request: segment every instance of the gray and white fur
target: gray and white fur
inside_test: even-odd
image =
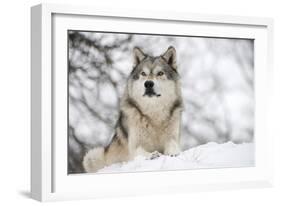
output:
[[[99,147],[91,149],[84,157],[83,161],[83,165],[86,172],[95,172],[104,167],[119,162],[123,162],[131,160],[140,155],[144,156],[148,159],[152,159],[157,157],[161,154],[174,156],[180,153],[180,137],[181,115],[183,107],[179,74],[177,69],[176,56],[176,52],[175,48],[170,46],[165,53],[160,56],[154,57],[147,55],[139,48],[134,48],[133,52],[134,56],[134,64],[133,69],[128,79],[126,88],[120,103],[120,113],[118,121],[116,125],[115,133],[110,143],[105,147]]]

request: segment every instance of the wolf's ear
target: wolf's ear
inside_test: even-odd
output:
[[[140,48],[136,47],[133,49],[134,62],[134,66],[138,65],[146,56]]]
[[[162,56],[166,61],[173,69],[177,69],[176,58],[176,51],[174,47],[172,46],[170,46],[167,50]]]

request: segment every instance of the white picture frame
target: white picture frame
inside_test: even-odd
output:
[[[50,4],[41,4],[31,8],[31,92],[32,96],[31,103],[31,197],[37,200],[44,201],[91,198],[160,193],[188,192],[221,189],[230,189],[272,186],[273,178],[273,138],[267,130],[269,95],[270,88],[269,84],[272,70],[273,20],[268,18],[205,15],[181,13],[165,13],[142,11],[133,11]],[[90,30],[93,25],[100,28],[100,30],[138,32],[140,28],[144,32],[155,32],[154,23],[159,23],[158,32],[167,33],[162,25],[168,24],[174,27],[177,32],[201,36],[248,38],[255,39],[255,96],[256,100],[255,111],[255,153],[256,163],[254,168],[202,169],[198,170],[111,174],[87,175],[68,175],[66,170],[67,164],[66,131],[65,112],[60,112],[66,107],[67,97],[66,89],[67,83],[65,78],[66,52],[67,36],[65,32],[69,29],[85,29]],[[130,26],[137,23],[139,28]],[[147,182],[154,182],[148,186]]]

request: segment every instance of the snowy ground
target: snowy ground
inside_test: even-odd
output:
[[[98,171],[98,173],[126,172],[162,170],[190,169],[208,168],[243,167],[247,167],[254,166],[254,143],[250,143],[236,144],[229,142],[222,144],[211,142],[185,151],[176,157],[172,157],[163,155],[156,159],[151,160],[147,160],[141,156],[136,157],[133,161],[121,163],[114,164],[110,166],[104,168]]]

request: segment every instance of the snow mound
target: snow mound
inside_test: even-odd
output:
[[[211,142],[206,144],[198,146],[182,152],[176,157],[172,157],[164,155],[152,160],[148,160],[141,156],[137,156],[133,161],[114,164],[104,168],[98,171],[98,173],[105,173],[146,171],[173,170],[188,169],[211,168],[243,167],[249,167],[254,166],[254,143],[233,144],[233,142],[229,142],[221,144]]]

